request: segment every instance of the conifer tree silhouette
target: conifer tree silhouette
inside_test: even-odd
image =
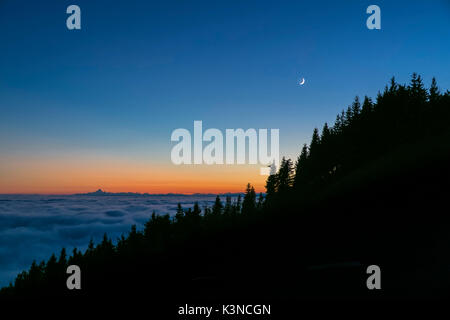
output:
[[[255,212],[256,206],[256,195],[254,187],[249,183],[247,185],[245,194],[244,199],[242,205],[242,214],[247,215],[252,214]]]
[[[222,214],[223,209],[223,205],[221,201],[219,196],[217,194],[215,202],[212,208],[212,214],[217,216],[221,214]]]

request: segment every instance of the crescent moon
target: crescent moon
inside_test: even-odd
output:
[[[302,85],[305,83],[305,78],[302,78],[300,82],[299,80],[299,83],[297,84]]]

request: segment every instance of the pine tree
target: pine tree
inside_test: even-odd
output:
[[[226,196],[226,200],[224,210],[224,215],[228,215],[231,214],[232,208],[231,196]]]
[[[353,119],[353,114],[352,107],[350,106],[348,106],[345,112],[344,119],[344,124],[345,128],[349,128],[347,127],[351,126]]]
[[[266,199],[270,199],[271,200],[275,198],[278,188],[278,174],[276,173],[274,174],[270,174],[266,181],[266,186],[265,184],[266,192]]]
[[[329,142],[331,134],[330,130],[327,123],[325,123],[322,130],[321,139],[321,144],[325,145]]]
[[[306,182],[306,175],[307,167],[306,169],[308,158],[308,148],[307,144],[304,144],[302,148],[301,152],[296,162],[295,167],[295,173],[293,186],[297,189],[301,187],[302,184]]]
[[[395,81],[395,77],[392,77],[391,80],[390,84],[390,88],[389,88],[388,92],[391,93],[391,94],[396,92],[398,88],[398,86]]]
[[[175,217],[176,221],[182,221],[182,220],[184,216],[184,211],[180,203],[177,204],[177,209]]]
[[[28,273],[28,278],[30,282],[30,286],[32,290],[39,290],[39,286],[40,286],[44,278],[44,271],[43,264],[38,265],[34,259]]]
[[[336,117],[336,119],[333,128],[333,134],[340,134],[342,132],[343,124],[343,120],[340,114],[339,113]]]
[[[223,205],[220,199],[219,195],[217,195],[215,202],[212,208],[212,214],[217,216],[222,214],[223,206]]]
[[[88,244],[88,247],[85,253],[86,256],[92,256],[94,253],[95,248],[94,243],[92,238],[91,238]]]
[[[356,120],[359,118],[361,110],[361,106],[360,103],[359,98],[360,97],[356,96],[353,103],[352,102],[351,111],[351,116],[352,120]]]
[[[256,204],[256,195],[254,187],[253,187],[248,183],[242,206],[242,213],[245,214],[251,214],[255,212]]]
[[[64,248],[62,248],[58,262],[59,265],[65,267],[67,264],[67,258],[66,249]]]
[[[46,280],[49,284],[50,288],[54,288],[57,284],[57,280],[59,277],[59,270],[57,260],[55,254],[52,254],[45,266],[45,270],[44,272],[46,279]]]
[[[238,215],[241,211],[241,196],[239,193],[236,203],[236,212]]]
[[[433,76],[429,92],[429,99],[430,103],[435,104],[437,103],[440,97],[440,93],[439,89],[437,85],[436,79]]]
[[[97,247],[96,249],[95,256],[96,258],[100,258],[102,260],[111,259],[113,254],[114,248],[112,242],[108,237],[106,233],[104,233],[102,241]]]
[[[414,101],[420,105],[424,104],[427,100],[427,92],[424,86],[421,76],[416,74],[417,73],[413,73],[409,88],[409,89],[411,96],[414,100]]]
[[[292,186],[293,184],[293,171],[294,173],[293,165],[291,159],[287,159],[283,157],[281,162],[280,167],[278,174],[278,193],[283,195],[287,193]],[[316,131],[317,133],[317,128]]]
[[[361,115],[363,119],[367,119],[367,118],[372,111],[373,109],[373,103],[371,99],[369,97],[365,96],[362,107],[361,114]]]
[[[320,143],[320,139],[319,132],[317,128],[314,129],[309,149],[308,171],[308,176],[310,177],[316,175],[320,170],[321,164],[319,163],[319,159],[321,159],[320,150],[321,146]]]
[[[133,224],[130,229],[130,231],[128,235],[127,243],[127,247],[135,249],[136,248],[137,248],[139,240],[139,235],[135,224]],[[153,217],[153,214],[152,215]]]
[[[258,201],[256,207],[258,210],[262,210],[264,202],[264,200],[262,192],[260,192],[258,199]]]
[[[199,217],[201,213],[201,210],[197,201],[196,203],[195,201],[192,213],[193,218],[194,217]]]
[[[320,144],[320,137],[319,132],[317,128],[314,128],[312,137],[309,149],[309,154],[310,152],[311,157],[315,157],[315,151],[316,153],[318,149]]]

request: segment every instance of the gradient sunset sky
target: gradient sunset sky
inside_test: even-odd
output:
[[[421,73],[428,87],[434,75],[442,89],[450,89],[450,1],[262,1],[101,1],[97,0],[47,1],[0,0],[0,193],[70,193],[94,191],[99,188],[112,192],[122,191],[160,193],[227,192],[243,191],[247,182],[253,183],[258,191],[264,191],[265,177],[258,174],[261,165],[208,165],[175,166],[170,159],[172,131],[177,128],[193,129],[193,120],[202,120],[204,129],[217,128],[225,132],[225,128],[280,128],[280,154],[295,159],[303,143],[308,142],[314,127],[333,122],[337,113],[351,103],[355,95],[375,97],[378,90],[382,90],[393,75],[401,83],[408,82],[412,72]],[[70,31],[66,28],[66,9],[71,3],[81,6],[82,30]],[[368,30],[366,9],[371,3],[381,7],[381,30]],[[306,80],[305,86],[297,86],[297,80],[303,76]]]

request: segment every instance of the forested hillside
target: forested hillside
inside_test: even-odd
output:
[[[450,91],[441,92],[434,78],[429,89],[425,88],[420,76],[414,74],[408,85],[397,84],[394,79],[375,99],[358,97],[336,117],[336,123],[314,130],[310,144],[300,147],[298,159],[283,159],[277,173],[268,177],[265,194],[257,194],[249,183],[244,197],[232,202],[231,198],[217,199],[212,208],[200,208],[197,203],[192,209],[179,207],[175,217],[152,215],[141,232],[132,227],[129,233],[116,241],[105,236],[100,244],[91,243],[86,251],[61,252],[45,261],[33,263],[29,270],[18,275],[15,282],[1,290],[1,297],[73,296],[94,297],[98,294],[129,297],[142,296],[164,299],[240,297],[244,298],[375,297],[443,296],[450,290],[450,241],[448,215],[450,140]],[[372,264],[380,265],[383,276],[383,292],[379,293],[366,290],[366,267]],[[82,290],[67,290],[66,285],[66,267],[73,264],[80,266],[82,273]]]

